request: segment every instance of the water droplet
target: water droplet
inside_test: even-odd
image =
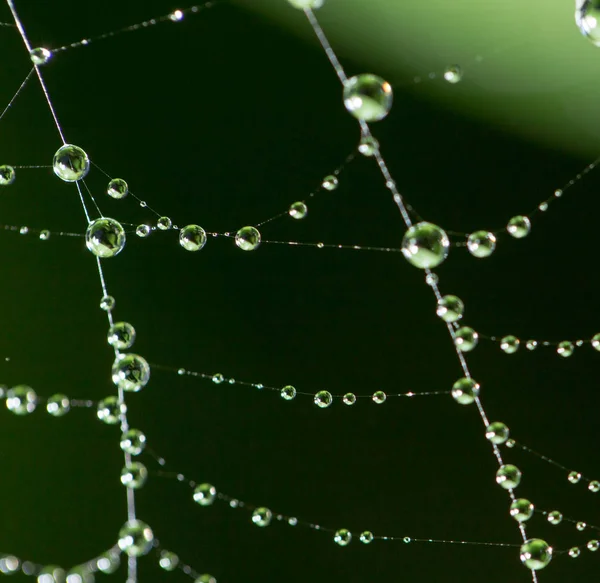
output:
[[[520,523],[524,522],[528,520],[533,516],[534,510],[534,506],[529,500],[521,498],[513,501],[510,507],[510,514],[516,521]]]
[[[115,302],[116,304],[114,297],[108,295],[102,297],[100,303],[100,308],[105,311],[110,312],[115,306]]]
[[[247,226],[238,231],[235,236],[235,244],[241,249],[245,251],[251,251],[257,249],[261,242],[261,236],[259,231],[255,227]]]
[[[176,10],[169,15],[169,19],[174,22],[178,22],[184,19],[184,13],[180,10]]]
[[[526,567],[532,570],[538,570],[542,569],[548,565],[552,558],[553,549],[544,541],[540,539],[528,539],[520,548],[520,560]]]
[[[269,525],[272,519],[272,513],[269,509],[264,507],[261,507],[254,510],[252,514],[252,522],[256,525],[261,527],[265,527]]]
[[[334,538],[334,542],[340,546],[346,546],[352,541],[352,536],[350,532],[346,529],[340,529],[335,532]]]
[[[40,48],[35,48],[30,51],[30,58],[33,64],[37,66],[43,66],[49,62],[53,55],[51,51],[42,47],[38,47]]]
[[[55,394],[48,399],[46,407],[48,413],[55,417],[60,417],[66,415],[70,410],[70,401],[66,395],[62,394]]]
[[[468,352],[473,350],[477,346],[479,337],[478,338],[478,333],[471,328],[466,326],[460,328],[456,330],[455,335],[454,342],[457,348],[462,352]]]
[[[557,354],[565,358],[571,356],[574,351],[574,346],[572,342],[568,341],[560,342],[557,348]]]
[[[480,230],[469,235],[467,242],[467,247],[472,256],[479,258],[484,258],[490,256],[496,248],[496,238],[493,233],[482,230]]]
[[[526,346],[527,350],[532,351],[536,349],[538,345],[538,342],[535,340],[529,340],[526,342]]]
[[[548,514],[547,518],[548,522],[552,525],[557,525],[561,523],[563,519],[563,514],[558,511],[552,511]]]
[[[107,189],[107,194],[111,197],[115,199],[122,199],[126,197],[129,191],[127,182],[125,180],[118,178],[110,180]]]
[[[378,404],[382,404],[386,401],[387,397],[386,393],[382,391],[377,391],[372,395],[372,399],[374,403]]]
[[[176,569],[179,564],[179,559],[176,554],[166,550],[161,550],[159,557],[159,566],[166,571],[172,571]]]
[[[118,397],[114,396],[110,396],[98,402],[97,411],[97,417],[106,424],[113,425],[119,423],[121,415],[127,413],[127,408],[125,403],[119,401]]]
[[[289,385],[282,388],[280,393],[282,398],[285,400],[291,400],[295,398],[296,396],[296,390],[293,386]]]
[[[339,181],[337,177],[333,175],[329,175],[324,178],[322,183],[322,187],[326,190],[331,191],[336,190],[339,185]]]
[[[450,243],[447,234],[439,227],[433,224],[425,222],[421,222],[414,225],[408,229],[403,238],[402,245],[402,252],[405,258],[414,266],[423,269],[436,267],[444,261],[448,255]]]
[[[584,522],[581,521],[576,523],[576,529],[579,531],[583,531],[587,528],[587,524]]]
[[[304,202],[298,202],[293,203],[289,208],[288,213],[292,218],[297,220],[302,219],[306,217],[308,211],[307,206]]]
[[[56,176],[66,182],[74,182],[82,179],[88,174],[90,165],[89,159],[84,150],[77,146],[69,144],[66,144],[59,148],[54,156],[53,163],[53,169]]]
[[[425,278],[426,284],[432,287],[440,282],[439,281],[439,277],[434,273],[428,273]]]
[[[516,488],[520,483],[522,475],[520,471],[516,466],[509,464],[505,464],[500,467],[496,473],[496,482],[503,488],[508,490]]]
[[[368,157],[374,156],[379,149],[379,143],[374,137],[370,136],[362,136],[358,146],[358,150],[363,156]]]
[[[27,226],[24,226],[20,227],[19,233],[22,235],[25,235],[29,233],[29,229]]]
[[[502,338],[500,344],[501,350],[508,354],[516,353],[520,345],[520,340],[516,337],[512,335],[509,335]]]
[[[220,384],[224,382],[225,378],[221,373],[217,373],[212,376],[212,382],[216,384]]]
[[[134,519],[125,523],[119,532],[118,545],[121,550],[129,556],[135,557],[145,555],[151,550],[154,540],[154,536],[150,527],[145,523],[140,520]]]
[[[208,506],[212,505],[216,498],[217,494],[216,488],[212,485],[208,483],[204,483],[197,486],[194,491],[193,498],[195,502],[202,506]]]
[[[438,300],[436,312],[439,317],[446,322],[452,323],[457,321],[463,317],[464,311],[464,304],[461,299],[453,295],[447,295]]]
[[[131,462],[122,469],[120,478],[122,484],[128,488],[135,489],[141,488],[146,483],[148,475],[147,469],[141,462]]]
[[[349,79],[345,82],[343,93],[344,104],[348,112],[356,118],[362,121],[369,122],[381,120],[387,116],[391,108],[393,100],[393,94],[391,85],[380,77],[370,74],[362,74]]]
[[[544,202],[543,202],[538,205],[538,209],[543,212],[544,212],[548,210],[548,203]]]
[[[473,403],[480,392],[480,385],[472,378],[463,377],[455,382],[451,392],[452,396],[459,404],[466,405]]]
[[[485,437],[491,442],[497,445],[503,444],[508,440],[509,436],[509,429],[504,423],[500,422],[494,422],[489,425],[486,429]]]
[[[5,186],[13,184],[16,178],[16,173],[13,167],[8,165],[2,165],[0,168],[0,186]]]
[[[150,235],[152,230],[150,226],[146,224],[141,224],[136,227],[136,235],[141,238],[145,238],[149,236]]]
[[[125,232],[121,224],[116,220],[109,218],[101,218],[93,221],[88,225],[85,236],[87,248],[96,256],[102,258],[107,258],[114,257],[122,251],[126,242],[126,237]]]
[[[361,533],[360,537],[360,541],[365,544],[368,544],[372,542],[374,538],[373,533],[369,531],[365,531]]]
[[[309,9],[316,9],[320,8],[323,4],[324,0],[288,0],[289,4],[294,7],[302,10]]]
[[[50,235],[51,235],[49,230],[42,230],[39,235],[39,239],[43,241],[47,241],[50,237]]]
[[[582,477],[581,473],[580,473],[576,471],[572,471],[568,474],[567,478],[568,480],[571,484],[575,484],[579,483]]]
[[[158,229],[163,230],[168,230],[172,228],[172,222],[170,218],[165,216],[161,217],[157,220],[157,225]]]
[[[198,225],[190,224],[180,230],[179,239],[179,243],[185,250],[194,252],[200,250],[205,246],[207,238],[205,230]]]
[[[135,354],[121,354],[115,360],[112,367],[112,380],[114,384],[125,391],[134,392],[138,392],[148,383],[150,376],[150,367],[144,358]]]
[[[588,488],[591,492],[596,493],[598,493],[600,490],[600,482],[595,480],[594,480],[589,483]]]
[[[459,82],[462,78],[463,73],[461,67],[457,65],[450,65],[445,69],[444,74],[444,79],[451,84],[455,84]]]
[[[331,393],[325,390],[317,392],[314,398],[314,402],[318,407],[323,408],[327,408],[332,404],[333,400]]]
[[[130,324],[126,322],[117,322],[109,328],[107,336],[108,344],[119,350],[129,349],[135,343],[136,333],[134,327]]]
[[[591,552],[595,552],[599,550],[600,548],[600,541],[594,539],[589,541],[586,546]]]
[[[580,552],[581,552],[579,547],[571,547],[568,552],[569,557],[573,558],[577,558],[580,556]]]
[[[357,399],[355,394],[353,393],[345,393],[343,397],[343,403],[347,405],[351,405],[355,404]]]
[[[511,218],[506,227],[507,231],[512,237],[517,238],[522,238],[528,235],[531,229],[531,223],[528,217],[524,216],[516,216]]]
[[[146,445],[146,437],[140,430],[134,429],[129,429],[121,435],[120,446],[123,451],[131,455],[136,456],[142,453]]]
[[[30,387],[26,385],[17,385],[6,392],[6,405],[7,409],[17,415],[26,415],[33,412],[37,405],[37,396],[34,390]]]
[[[585,0],[577,2],[575,17],[577,25],[582,33],[590,42],[596,46],[600,46],[600,6],[593,0]]]

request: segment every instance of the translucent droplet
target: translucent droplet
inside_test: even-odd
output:
[[[125,180],[118,178],[110,180],[107,189],[107,194],[111,197],[115,199],[122,199],[128,195],[129,191],[127,182]]]
[[[370,74],[362,74],[349,79],[345,82],[343,93],[344,104],[348,112],[356,118],[362,121],[369,122],[381,120],[387,116],[392,106],[393,98],[393,94],[391,85],[380,77]]]
[[[386,400],[387,397],[385,392],[381,391],[377,391],[373,394],[372,399],[376,404],[383,404]]]
[[[353,393],[345,393],[343,397],[343,403],[347,405],[351,405],[355,404],[357,399],[355,394]]]
[[[157,221],[157,225],[158,229],[163,230],[168,230],[172,228],[172,221],[169,217],[163,216],[164,217],[160,217]]]
[[[468,352],[473,350],[477,346],[479,337],[478,338],[478,333],[469,327],[460,327],[455,333],[454,343],[458,349],[462,352]]]
[[[598,493],[600,490],[600,482],[595,480],[594,480],[589,483],[588,488],[591,492],[596,493]]]
[[[150,226],[146,224],[141,224],[136,227],[136,235],[141,238],[145,238],[149,236],[151,234],[152,230]]]
[[[569,557],[573,558],[577,558],[579,557],[581,552],[579,547],[571,547],[568,552]]]
[[[139,556],[146,555],[151,549],[153,545],[154,537],[152,530],[148,525],[140,520],[130,520],[123,525],[119,532],[118,544],[119,548],[129,556]]]
[[[595,552],[599,550],[600,548],[600,541],[594,539],[589,541],[588,542],[586,546],[589,551],[594,552]]]
[[[37,583],[64,583],[66,574],[62,568],[55,565],[48,565],[43,567],[40,571],[37,576]]]
[[[238,231],[235,236],[235,244],[241,249],[245,251],[251,251],[257,249],[261,242],[261,236],[259,231],[255,227],[247,226]]]
[[[409,537],[404,537],[403,540],[404,543],[407,544],[411,543],[412,541],[413,540]]]
[[[592,343],[591,341],[592,346],[595,350],[600,351],[600,333],[597,333],[592,339]]]
[[[134,327],[130,324],[126,322],[117,322],[109,328],[107,338],[108,344],[119,350],[127,349],[132,347],[136,338],[136,333]]]
[[[35,48],[30,51],[30,58],[33,64],[37,66],[43,66],[49,62],[53,55],[51,51],[42,47],[38,47],[40,48]]]
[[[225,378],[221,373],[217,373],[212,376],[212,382],[216,384],[220,384],[224,382]]]
[[[596,46],[600,46],[600,4],[595,0],[580,0],[576,6],[575,20],[581,32],[590,42]]]
[[[112,574],[119,568],[120,564],[120,556],[118,552],[114,551],[109,551],[99,556],[96,560],[96,565],[100,571],[106,574]]]
[[[0,572],[4,574],[10,574],[14,573],[19,570],[21,565],[21,561],[16,557],[12,555],[6,555],[0,558]]]
[[[298,220],[302,219],[306,217],[308,211],[307,206],[304,202],[298,202],[293,203],[289,208],[288,213],[292,218]]]
[[[535,340],[529,340],[526,342],[526,346],[527,350],[532,351],[536,349],[538,345],[538,342]]]
[[[568,481],[572,484],[576,484],[580,482],[582,476],[580,472],[575,471],[571,471],[568,475]]]
[[[131,455],[136,456],[142,453],[146,445],[146,437],[140,430],[134,429],[129,429],[121,435],[120,446],[123,451]]]
[[[454,84],[458,83],[462,78],[462,70],[460,66],[456,65],[450,65],[445,69],[444,74],[444,79],[448,82]]]
[[[26,385],[17,385],[6,392],[6,405],[7,409],[17,415],[25,415],[33,412],[37,405],[37,396],[34,390],[30,387]]]
[[[272,513],[269,509],[264,507],[261,507],[254,510],[252,514],[252,522],[256,525],[261,527],[265,527],[269,525],[272,519]]]
[[[473,233],[468,237],[467,248],[472,255],[478,258],[484,258],[490,256],[496,248],[496,238],[493,233],[481,230]]]
[[[552,512],[548,513],[547,519],[549,523],[553,525],[557,525],[561,523],[563,519],[563,516],[561,512],[557,511],[550,511]]]
[[[532,570],[538,570],[542,569],[548,565],[552,558],[553,549],[544,541],[540,539],[528,539],[520,548],[520,559],[526,567]]]
[[[13,184],[16,178],[16,173],[13,167],[8,165],[2,165],[0,168],[0,186],[5,186]]]
[[[436,312],[439,317],[443,320],[450,323],[457,321],[463,317],[464,311],[464,304],[461,299],[453,295],[446,295],[438,301]]]
[[[494,422],[489,425],[486,429],[485,437],[491,442],[497,445],[502,444],[506,442],[509,436],[509,429],[504,423],[500,422]]]
[[[140,391],[148,383],[150,376],[150,368],[146,360],[141,356],[134,354],[121,354],[115,360],[112,367],[112,379],[114,384],[125,391],[136,392]]]
[[[524,216],[516,216],[511,218],[506,227],[507,231],[512,237],[517,238],[522,238],[528,235],[531,229],[531,223],[528,217]]]
[[[166,571],[172,571],[176,569],[179,564],[179,560],[178,556],[174,553],[166,550],[161,550],[159,557],[159,566]]]
[[[426,276],[425,280],[427,285],[433,287],[433,286],[438,284],[439,282],[439,277],[434,273],[428,273]]]
[[[503,489],[515,489],[520,483],[522,475],[520,471],[516,466],[509,464],[505,464],[500,467],[496,473],[496,481]]]
[[[572,342],[568,341],[560,342],[557,348],[557,354],[565,358],[571,356],[573,353],[575,348]]]
[[[323,408],[327,408],[332,404],[333,400],[331,393],[325,390],[317,392],[314,398],[314,402],[318,407]]]
[[[128,411],[125,403],[119,401],[118,396],[110,396],[98,402],[97,411],[97,415],[100,420],[107,424],[113,425],[119,423],[121,414],[124,414]]]
[[[520,523],[524,522],[528,520],[533,516],[534,510],[534,506],[528,499],[521,498],[513,501],[510,507],[510,514],[516,521]]]
[[[197,486],[194,491],[193,498],[195,502],[202,506],[208,506],[212,505],[217,495],[216,489],[212,484],[204,483]]]
[[[46,408],[49,414],[55,417],[61,417],[67,414],[70,410],[70,400],[66,395],[62,394],[55,394],[48,399],[47,403]]]
[[[516,352],[520,345],[520,340],[516,337],[512,335],[509,335],[502,338],[500,344],[501,350],[508,354],[512,354]]]
[[[472,378],[463,377],[455,382],[452,388],[452,396],[459,404],[466,405],[473,403],[480,392],[480,385]]]
[[[50,237],[51,234],[49,230],[42,230],[39,235],[39,239],[43,241],[47,241]]]
[[[361,533],[360,537],[360,541],[365,544],[367,544],[371,543],[374,539],[373,533],[369,531],[365,531]]]
[[[331,191],[336,190],[339,184],[339,181],[337,177],[333,175],[329,175],[324,178],[322,183],[322,187],[326,190]]]
[[[216,578],[209,574],[203,574],[196,578],[194,582],[195,583],[217,583],[217,582]]]
[[[125,232],[121,224],[116,220],[109,218],[101,218],[93,221],[88,225],[85,236],[87,248],[96,256],[102,258],[107,258],[114,257],[122,251],[126,242],[126,237]]]
[[[115,305],[115,301],[114,297],[107,295],[109,296],[103,296],[101,299],[100,304],[100,308],[103,310],[108,312],[113,310]]]
[[[538,209],[543,212],[547,211],[548,207],[548,203],[544,202],[543,202],[538,205]]]
[[[207,238],[204,229],[198,225],[190,224],[180,230],[179,239],[180,244],[186,251],[199,251],[205,246]]]
[[[352,536],[350,532],[346,529],[340,529],[335,532],[334,538],[334,542],[340,546],[346,546],[352,541]]]
[[[169,15],[169,19],[174,22],[178,22],[184,19],[184,15],[183,11],[179,10],[176,10]]]
[[[20,226],[19,232],[21,235],[25,235],[29,233],[29,228],[26,226],[22,226],[21,228]]]
[[[296,390],[293,386],[289,385],[284,387],[281,390],[281,397],[285,400],[289,400],[287,401],[294,399],[296,396]]]
[[[53,170],[57,177],[66,182],[74,182],[83,179],[88,174],[90,165],[89,159],[84,150],[77,146],[69,144],[66,144],[59,148],[54,156],[53,163]]]
[[[379,144],[377,140],[371,136],[362,136],[358,148],[359,153],[366,157],[374,156],[379,149]]]
[[[289,4],[294,7],[302,10],[309,9],[316,9],[320,8],[323,4],[324,0],[288,0]]]
[[[148,476],[148,471],[144,464],[137,462],[131,462],[122,469],[120,478],[123,485],[132,489],[139,489],[146,483]]]
[[[290,517],[288,520],[288,524],[291,526],[296,526],[298,523],[298,519],[295,517]]]
[[[576,523],[576,529],[579,531],[583,531],[587,528],[587,524],[585,522],[581,521],[580,521]]]
[[[513,439],[508,439],[505,444],[507,448],[514,448],[516,444],[516,441]]]
[[[408,229],[403,238],[402,245],[402,252],[405,258],[413,265],[422,269],[433,268],[439,265],[447,258],[449,250],[450,242],[446,233],[439,227],[433,224],[425,222],[420,222]]]

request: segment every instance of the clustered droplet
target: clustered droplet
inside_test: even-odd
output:
[[[294,203],[289,207],[288,213],[293,219],[299,220],[305,218],[307,214],[308,210],[307,205],[303,202],[299,201]]]
[[[413,265],[421,269],[432,269],[442,263],[447,257],[449,252],[450,242],[446,233],[439,227],[433,224],[426,222],[420,222],[410,227],[404,235],[402,243],[402,252],[405,258]]]
[[[391,109],[393,101],[393,92],[390,84],[382,78],[372,74],[362,74],[353,77],[347,80],[344,85],[343,96],[344,104],[348,112],[356,118],[361,121],[369,122],[378,121],[386,117]]]
[[[520,483],[522,475],[520,471],[516,466],[509,464],[505,464],[499,468],[496,474],[496,482],[503,488],[509,490],[516,488]]]
[[[91,222],[88,226],[85,236],[87,248],[96,256],[102,258],[110,258],[119,254],[124,248],[126,241],[125,231],[119,222],[110,218],[100,218]]]
[[[58,149],[54,156],[53,163],[53,170],[57,177],[66,182],[75,182],[84,178],[88,174],[90,166],[89,158],[84,150],[77,146],[70,144],[65,144]]]

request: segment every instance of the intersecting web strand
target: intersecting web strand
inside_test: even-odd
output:
[[[382,155],[377,148],[374,156],[388,188],[407,228],[412,226],[409,210],[398,190]],[[341,65],[311,10],[307,8],[306,15],[342,83],[348,80]],[[519,547],[520,545],[504,543],[480,542],[439,539],[428,539],[414,538],[410,542],[422,542],[452,544],[507,547]],[[35,69],[62,142],[66,143],[58,118],[38,66]],[[471,374],[463,353],[458,347],[455,326],[447,322],[448,331],[455,347],[458,359],[466,377],[470,379]],[[129,520],[135,520],[135,502],[134,489],[127,488],[127,507]],[[31,49],[22,24],[11,0],[7,0],[16,21],[18,29],[29,52]],[[382,248],[363,246],[328,245],[318,244],[327,247],[347,248],[397,252],[401,249]],[[128,563],[129,570],[128,577],[132,582],[137,580],[137,561],[135,556],[130,556]],[[109,296],[100,258],[96,259],[103,296]],[[479,397],[475,396],[475,403],[485,427],[489,427],[490,423]],[[83,192],[77,180],[76,184],[82,207],[88,223],[91,221]],[[119,418],[122,434],[129,430],[126,411],[121,411]],[[432,289],[437,301],[441,301],[443,297],[435,280],[431,279],[428,283]],[[566,468],[547,457],[521,446],[525,450],[562,469]],[[493,443],[493,452],[500,466],[504,465],[502,455],[498,446]],[[363,136],[373,139],[368,125],[362,120],[360,124]],[[84,187],[99,214],[103,216],[91,191],[84,181]],[[374,539],[406,541],[406,537],[386,536],[377,535]],[[313,529],[336,533],[335,529],[321,527],[312,523],[307,523]],[[76,48],[88,43],[83,41],[59,48],[64,51],[69,47]],[[525,525],[519,523],[519,530],[524,541],[527,539]],[[122,386],[118,386],[119,401],[125,403],[125,397]],[[305,245],[301,242],[262,241],[266,243],[284,243],[294,245]],[[109,327],[114,325],[111,310],[106,310]],[[124,451],[125,466],[131,465],[131,455]],[[196,578],[197,574],[192,568],[186,565],[184,571]],[[447,394],[447,391],[423,392],[422,395]],[[137,30],[140,26],[133,26],[119,30],[123,32]],[[230,502],[234,500],[220,493],[216,497]],[[513,502],[517,499],[511,489],[507,492]],[[180,482],[182,474],[166,475],[162,477],[176,477]],[[536,573],[532,569],[531,573],[533,581],[537,581]],[[431,278],[433,274],[430,269],[425,269],[427,276]],[[283,213],[261,223],[261,225],[283,215]],[[114,34],[109,33],[96,38],[108,38]],[[119,357],[120,351],[115,347],[115,358]],[[222,236],[231,237],[230,233],[217,233]],[[156,22],[174,18],[167,17],[156,20]],[[397,396],[414,396],[413,394],[405,393]],[[597,161],[587,168],[593,170]],[[302,395],[312,395],[312,393],[298,392]],[[76,234],[59,233],[75,237]],[[243,381],[236,384],[251,384]],[[154,25],[155,21],[145,21]],[[267,387],[276,391],[277,387]],[[361,394],[362,398],[369,396]],[[89,407],[88,401],[84,406]],[[582,177],[578,174],[577,180]],[[241,505],[238,499],[237,506]],[[249,506],[244,503],[240,506]],[[163,475],[159,472],[155,475]]]

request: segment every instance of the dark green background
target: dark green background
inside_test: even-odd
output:
[[[364,546],[356,538],[365,528],[378,535],[520,543],[516,524],[508,515],[508,496],[494,483],[496,464],[475,407],[460,407],[449,396],[390,400],[381,407],[366,400],[349,409],[337,400],[329,410],[318,410],[306,396],[286,403],[274,393],[189,379],[155,370],[146,389],[128,397],[130,423],[147,433],[150,445],[170,462],[172,468],[240,499],[329,527],[350,529],[356,536],[350,547],[340,548],[325,534],[278,524],[258,530],[245,512],[220,504],[199,508],[183,484],[151,477],[137,497],[138,513],[160,540],[198,570],[214,574],[220,582],[269,581],[501,583],[531,580],[515,549],[379,542]],[[273,21],[225,3],[203,14],[60,54],[43,72],[68,141],[81,145],[101,168],[128,181],[134,193],[179,225],[198,223],[208,231],[228,231],[269,218],[305,196],[352,151],[359,139],[358,126],[342,107],[340,85],[317,45],[303,43]],[[462,375],[446,330],[435,314],[435,301],[421,274],[398,254],[264,245],[255,253],[242,253],[229,238],[210,238],[202,253],[187,253],[178,245],[176,231],[142,240],[130,235],[124,253],[104,263],[108,285],[117,302],[115,318],[133,323],[139,336],[134,349],[151,362],[311,392],[326,388],[336,394],[446,390]],[[592,161],[519,141],[499,129],[461,117],[446,104],[434,105],[412,75],[394,77],[395,103],[388,120],[372,126],[400,190],[425,218],[453,231],[501,228],[512,215],[528,212]],[[118,429],[100,424],[92,410],[77,410],[60,420],[50,418],[41,408],[26,419],[0,412],[1,511],[0,550],[40,563],[77,564],[112,546],[126,515]],[[441,292],[458,294],[466,303],[466,323],[483,333],[555,340],[589,338],[600,330],[597,314],[598,174],[592,173],[534,221],[531,236],[519,242],[503,235],[493,256],[482,261],[455,247],[439,271]],[[105,343],[106,317],[97,307],[101,294],[94,260],[81,240],[55,237],[46,242],[4,231],[0,269],[2,307],[0,353],[3,383],[28,383],[43,397],[57,392],[97,400],[115,392],[110,380],[111,351]],[[490,418],[508,423],[515,439],[597,479],[598,355],[587,345],[565,360],[546,349],[505,356],[496,345],[484,341],[468,359]],[[304,222],[283,218],[263,228],[264,239],[399,247],[405,228],[373,161],[359,158],[345,170],[338,191],[317,196]],[[33,44],[53,47],[174,10],[164,0],[141,3],[107,0],[66,6],[21,2],[18,7]],[[21,171],[15,184],[0,193],[1,224],[84,232],[85,220],[74,186],[59,182],[49,169]],[[38,86],[32,81],[0,124],[0,161],[14,164],[49,164],[60,143]],[[517,492],[545,510],[558,508],[571,517],[597,524],[598,500],[582,486],[569,486],[565,474],[522,452],[506,450],[505,457],[525,474]],[[1,29],[0,98],[7,103],[31,66],[15,31]],[[559,556],[539,577],[544,583],[586,581],[597,572],[598,558],[586,550],[578,560]],[[103,195],[106,180],[94,170],[87,179],[105,214],[133,224],[156,219],[132,200],[114,201]],[[595,537],[566,524],[552,528],[538,515],[529,523],[529,533],[563,549]],[[181,573],[163,573],[149,556],[140,562],[141,581],[185,580]],[[376,63],[343,59],[348,73],[380,72]],[[448,95],[459,88],[432,80]],[[10,21],[8,8],[2,8],[0,20]],[[303,27],[303,15],[288,8]]]

